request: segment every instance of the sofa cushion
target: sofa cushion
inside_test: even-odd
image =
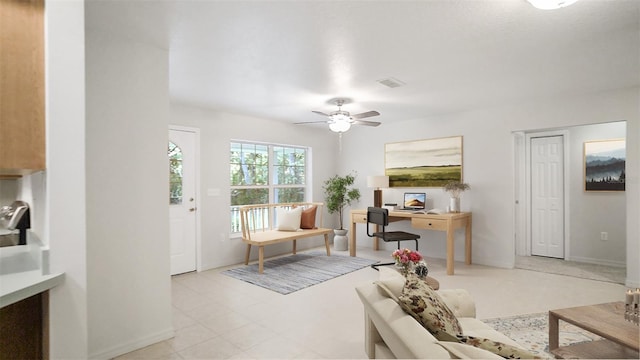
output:
[[[469,336],[473,336],[473,337],[490,339],[496,341],[515,346],[520,346],[519,344],[504,334],[494,329],[485,323],[477,319],[473,318],[469,318],[459,317],[458,320],[462,328],[463,334]]]
[[[507,344],[497,341],[489,339],[465,335],[458,335],[457,338],[461,343],[470,345],[493,353],[507,359],[538,359],[539,357],[528,351],[517,346]]]
[[[400,305],[407,313],[413,317],[437,339],[443,341],[457,341],[455,336],[462,335],[462,329],[457,319],[453,313],[435,291],[416,275],[409,273],[405,284],[401,294],[398,298]]]
[[[379,286],[383,288],[390,296],[393,295],[392,299],[393,298],[397,301],[402,292],[406,280],[404,276],[394,269],[389,267],[379,267],[379,279],[375,283]]]
[[[492,352],[466,344],[462,343],[443,341],[437,343],[447,350],[453,358],[462,359],[503,359],[501,356],[497,355]]]

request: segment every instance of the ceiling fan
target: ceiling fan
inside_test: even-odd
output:
[[[341,109],[344,104],[352,102],[348,99],[339,98],[328,101],[338,106],[338,110],[328,114],[320,111],[311,111],[314,113],[327,117],[328,119],[323,121],[303,122],[295,123],[299,124],[327,123],[331,131],[342,133],[348,131],[352,125],[379,126],[380,122],[361,120],[361,119],[380,115],[379,111],[368,111],[363,113],[351,115],[350,113]]]

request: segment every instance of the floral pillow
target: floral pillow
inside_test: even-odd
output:
[[[401,294],[398,298],[399,305],[409,314],[413,317],[437,339],[443,341],[451,341],[458,342],[457,336],[462,335],[462,329],[457,319],[453,313],[438,294],[423,280],[414,274],[409,273]]]

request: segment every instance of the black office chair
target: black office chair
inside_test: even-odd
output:
[[[381,239],[385,242],[397,242],[397,248],[400,249],[400,241],[415,241],[416,251],[418,251],[418,240],[421,235],[399,231],[386,231],[385,229],[389,224],[389,220],[388,209],[376,207],[368,207],[367,212],[367,235],[370,237],[376,237]],[[382,231],[376,232],[370,235],[369,227],[369,223],[377,225],[382,227]],[[390,263],[380,263],[372,264],[371,267],[376,270],[380,266],[394,265],[395,261]]]

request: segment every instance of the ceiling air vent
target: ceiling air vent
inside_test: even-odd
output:
[[[388,78],[384,79],[378,80],[376,81],[381,84],[390,88],[395,88],[403,86],[405,83],[397,79],[393,78]]]

